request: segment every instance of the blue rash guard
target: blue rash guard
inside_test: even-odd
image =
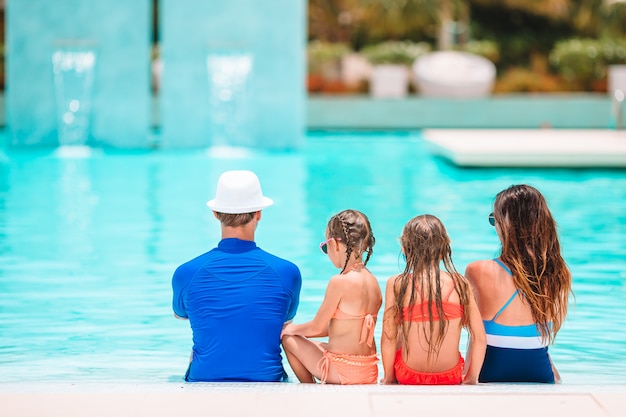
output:
[[[297,266],[290,262],[270,254],[257,247],[254,242],[230,238],[221,241],[216,248],[178,267],[172,278],[173,296],[173,310],[177,316],[189,319],[193,334],[193,346],[192,359],[185,380],[192,381],[281,381],[287,377],[281,362],[280,334],[284,323],[295,316],[298,305],[301,286],[301,275]]]
[[[546,344],[542,340],[541,335],[535,324],[519,326],[508,326],[494,322],[518,295],[517,289],[512,296],[491,320],[483,320],[487,339],[487,348],[482,368],[479,377],[479,382],[533,382],[554,383],[555,379]],[[493,259],[511,275],[511,270],[498,259]]]

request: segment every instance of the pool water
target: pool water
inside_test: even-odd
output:
[[[265,194],[275,199],[275,205],[265,210],[256,235],[259,246],[300,265],[304,280],[297,322],[312,318],[321,301],[328,279],[336,270],[318,248],[329,216],[345,208],[356,208],[369,215],[377,241],[369,266],[384,287],[385,280],[402,269],[397,240],[406,221],[417,214],[430,213],[441,218],[451,236],[454,262],[461,273],[471,260],[491,258],[498,253],[498,239],[487,219],[495,194],[513,183],[529,183],[541,189],[558,222],[564,256],[574,275],[574,293],[569,316],[550,353],[566,384],[626,384],[626,170],[515,169],[460,169],[430,155],[419,132],[331,133],[310,132],[302,150],[290,152],[212,152],[202,150],[133,152],[127,151],[95,151],[89,159],[60,157],[51,150],[7,150],[0,172],[0,382],[181,382],[191,347],[189,323],[172,318],[170,275],[179,264],[217,245],[220,226],[203,203],[212,197],[218,175],[226,169],[252,169],[259,174]],[[376,329],[380,338],[380,319]]]

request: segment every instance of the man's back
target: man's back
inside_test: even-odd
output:
[[[280,352],[280,334],[284,322],[293,318],[297,308],[301,282],[300,272],[295,265],[261,250],[254,242],[232,238],[222,240],[217,248],[182,265],[175,272],[172,283],[174,291],[173,307],[177,316],[189,318],[193,333],[193,357],[186,379],[190,381],[281,381],[284,376]]]

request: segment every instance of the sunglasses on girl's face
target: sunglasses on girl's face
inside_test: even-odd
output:
[[[495,217],[493,213],[490,213],[488,217],[489,224],[492,226],[495,226]]]
[[[339,241],[341,241],[341,238],[330,238],[325,241],[321,242],[319,246],[321,251],[325,254],[329,253],[328,252],[328,242],[333,239]]]

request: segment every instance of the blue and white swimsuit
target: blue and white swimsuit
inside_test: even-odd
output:
[[[542,340],[541,335],[535,324],[520,326],[509,326],[496,323],[495,321],[519,294],[517,290],[491,320],[483,320],[487,338],[487,348],[482,368],[479,377],[479,382],[531,382],[554,383],[555,381],[547,346]],[[493,259],[511,275],[511,270],[498,259]]]

